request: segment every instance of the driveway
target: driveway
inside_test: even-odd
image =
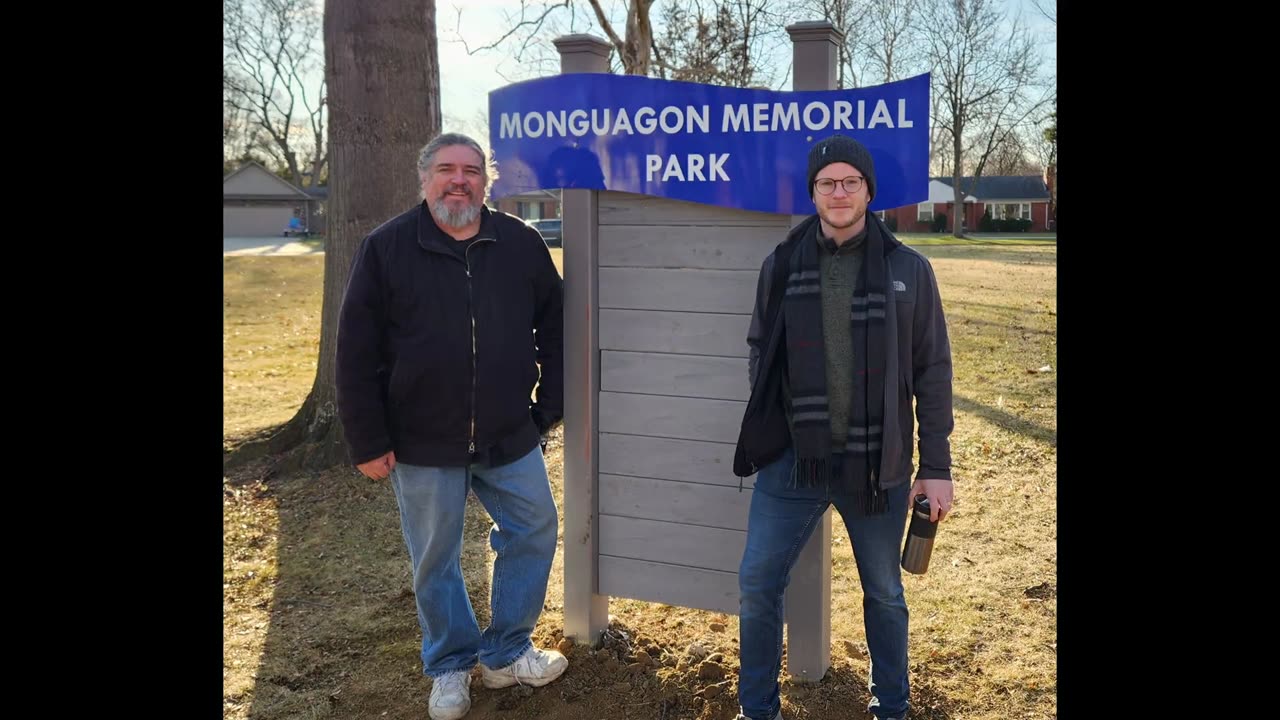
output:
[[[323,250],[311,245],[305,244],[292,238],[258,237],[260,238],[224,238],[224,255],[314,255],[323,254]]]

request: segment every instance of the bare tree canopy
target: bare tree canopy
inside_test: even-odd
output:
[[[774,80],[775,52],[783,39],[784,16],[772,0],[700,0],[690,3],[669,0],[658,10],[654,0],[629,0],[613,3],[602,0],[521,0],[518,7],[505,12],[500,34],[490,42],[479,45],[463,35],[464,7],[454,3],[455,19],[450,40],[461,43],[469,54],[490,51],[506,52],[520,67],[519,77],[501,76],[509,82],[557,73],[559,59],[550,42],[555,37],[577,33],[599,33],[612,47],[611,65],[614,72],[636,75],[652,75],[671,79],[700,77],[710,84],[770,85]],[[658,11],[665,30],[661,38],[655,36],[654,13]],[[699,39],[712,45],[698,45]]]
[[[1037,161],[1037,154],[1032,148],[1028,148],[1021,134],[1016,133],[1009,136],[1007,140],[996,147],[991,153],[987,160],[984,170],[984,174],[1000,176],[1017,175],[1038,175],[1042,173],[1045,167]]]
[[[559,60],[547,39],[560,35],[586,31],[587,19],[578,17],[577,7],[573,0],[521,0],[518,9],[503,11],[502,33],[492,42],[477,45],[463,34],[464,5],[460,0],[452,4],[453,20],[450,41],[460,43],[469,55],[491,51],[505,51],[520,69],[518,76],[508,76],[499,69],[498,74],[508,83],[558,72]]]
[[[235,106],[224,101],[223,105],[224,121],[224,136],[223,140],[224,154],[224,174],[231,172],[244,162],[259,157],[263,159],[269,154],[265,148],[267,141],[263,138],[261,129],[246,122],[246,115]]]
[[[1056,26],[1056,0],[1031,0],[1032,4],[1043,17]]]
[[[839,88],[853,88],[895,81],[922,72],[919,34],[914,25],[919,0],[798,0],[792,12],[793,20],[826,20],[845,36],[839,51],[837,80]]]
[[[899,80],[922,71],[922,51],[921,44],[913,27],[917,19],[919,0],[871,0],[867,5],[865,24],[866,30],[862,37],[858,38],[858,45],[867,59],[868,83],[885,83]]]
[[[992,0],[923,0],[919,21],[924,51],[932,68],[933,104],[933,123],[950,147],[954,193],[953,234],[963,238],[962,198],[971,188],[961,186],[967,157],[975,157],[972,177],[980,177],[992,153],[1028,122],[1050,100],[1048,92],[1032,98],[1038,86],[1040,59],[1032,36],[1016,17],[1008,26],[1005,15]]]
[[[691,4],[668,2],[662,10],[663,33],[654,44],[654,69],[657,76],[667,79],[737,87],[770,87],[775,81],[770,41],[776,41],[784,24],[782,17],[769,10],[767,0],[704,0],[693,0]]]
[[[313,0],[224,0],[224,163],[261,155],[296,184],[314,187],[325,172],[327,161],[325,90],[318,42],[321,18]]]
[[[651,68],[654,42],[650,11],[655,0],[627,0],[621,35],[616,29],[605,7],[596,0],[521,0],[519,7],[505,12],[502,33],[490,43],[474,45],[463,36],[464,7],[459,3],[454,4],[455,22],[451,40],[462,43],[469,54],[490,51],[505,51],[521,68],[521,77],[502,76],[507,82],[552,74],[558,70],[558,57],[549,41],[557,36],[599,30],[614,48],[613,58],[620,63],[619,70],[626,74],[649,75]]]

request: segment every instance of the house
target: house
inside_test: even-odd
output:
[[[546,219],[560,218],[560,189],[550,189],[548,190],[536,190],[506,197],[497,200],[497,209],[525,220]],[[490,200],[491,206],[494,201]]]
[[[257,162],[249,161],[224,177],[224,206],[223,223],[224,237],[281,237],[294,218],[299,218],[304,229],[314,234],[324,232],[324,204],[327,197],[327,188],[301,189],[272,173]]]
[[[960,178],[963,192],[964,226],[970,232],[1010,231],[1014,221],[1020,220],[1019,229],[1031,232],[1042,232],[1056,227],[1051,209],[1050,187],[1043,176],[985,176],[975,179],[971,176]],[[946,215],[945,231],[951,231],[954,206],[953,177],[935,177],[930,179],[928,196],[926,202],[881,211],[881,217],[898,232],[939,232],[935,219],[941,215]],[[984,215],[990,211],[991,222],[984,221]],[[1001,221],[1010,222],[1002,228]]]

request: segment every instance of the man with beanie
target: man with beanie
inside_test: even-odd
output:
[[[736,451],[734,471],[742,477],[758,472],[750,507],[746,545],[739,572],[741,667],[739,680],[740,720],[781,720],[779,689],[784,595],[792,566],[826,509],[834,503],[849,534],[862,588],[866,638],[870,656],[870,711],[880,720],[905,718],[908,712],[908,617],[899,562],[909,504],[919,494],[928,498],[932,521],[943,519],[952,505],[949,436],[953,428],[951,349],[936,280],[928,259],[897,240],[868,207],[876,192],[875,164],[867,148],[849,137],[834,135],[813,145],[808,158],[808,188],[817,212],[794,228],[763,262],[748,336],[751,395]],[[913,397],[919,426],[919,471],[912,481]]]

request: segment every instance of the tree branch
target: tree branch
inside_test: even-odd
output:
[[[616,34],[601,7],[598,0],[589,0],[601,29],[605,31],[621,56],[625,48],[625,44],[621,38]]]
[[[471,49],[460,31],[461,27],[462,9],[454,5],[457,15],[457,19],[454,32],[457,37],[457,42],[461,42],[467,55],[473,55],[483,51],[495,49],[523,28],[531,27],[530,35],[536,35],[541,29],[543,24],[552,13],[559,9],[570,5],[571,0],[561,0],[558,4],[545,4],[542,13],[535,19],[525,19],[525,14],[528,10],[527,0],[521,0],[520,20],[494,42]],[[521,49],[520,54],[528,47],[527,38]],[[511,15],[506,15],[507,22],[511,22]]]

